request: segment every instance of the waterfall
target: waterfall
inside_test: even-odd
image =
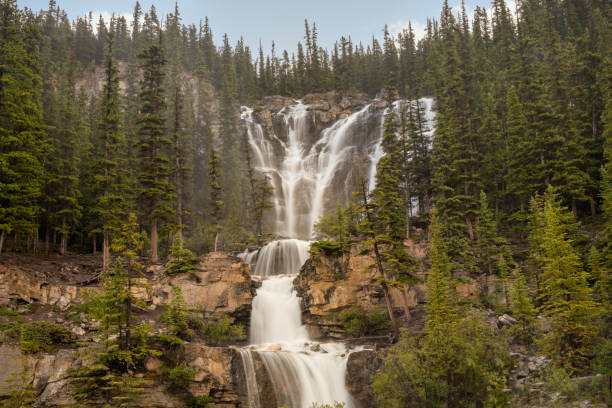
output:
[[[309,243],[298,239],[285,239],[271,242],[259,250],[249,252],[242,254],[242,258],[248,263],[252,271],[252,275],[263,277],[277,275],[285,275],[296,274],[299,269],[307,259]]]
[[[273,241],[262,249],[257,259],[255,270],[260,270],[259,261],[276,269],[266,271],[262,274],[263,280],[253,301],[250,330],[250,346],[240,351],[246,380],[249,408],[259,408],[263,403],[257,383],[254,359],[260,360],[272,385],[277,406],[285,404],[293,408],[308,408],[314,403],[324,404],[339,401],[345,402],[348,408],[353,407],[353,400],[344,385],[348,352],[343,344],[335,343],[319,344],[310,340],[307,330],[302,323],[299,299],[293,288],[293,281],[298,270],[278,268],[278,262],[270,262],[270,259],[280,260],[282,255],[287,248],[296,247],[303,253],[288,251],[290,255],[304,260],[308,243],[304,241],[292,240]],[[241,256],[245,259],[254,253],[246,253]],[[285,263],[285,267],[291,263]]]
[[[351,178],[356,166],[367,177],[370,189],[374,188],[377,163],[383,155],[381,141],[385,110],[375,103],[365,106],[355,113],[342,117],[318,135],[311,134],[315,126],[315,114],[299,100],[292,105],[282,109],[272,117],[284,126],[273,126],[287,132],[279,135],[257,123],[253,109],[243,106],[241,117],[245,125],[256,171],[270,175],[273,191],[274,218],[271,225],[275,235],[288,238],[271,242],[262,248],[251,252],[245,251],[241,256],[251,267],[252,274],[263,280],[253,300],[249,338],[251,345],[240,350],[247,387],[249,408],[258,408],[275,403],[277,407],[286,404],[293,408],[309,408],[313,403],[329,404],[335,401],[346,403],[346,408],[353,408],[355,403],[345,387],[346,366],[349,350],[342,343],[318,343],[311,340],[301,318],[300,300],[293,288],[293,281],[308,256],[309,240],[313,238],[313,226],[324,213],[334,207],[338,201],[346,202],[352,191]],[[275,401],[264,401],[268,397],[261,394],[261,375],[265,375],[265,383],[273,388]],[[430,121],[433,101],[423,100]],[[392,109],[399,112],[403,101],[394,102]],[[264,374],[255,367],[263,368]]]
[[[299,300],[292,288],[295,275],[283,275],[264,280],[253,301],[250,332],[250,342],[254,344],[304,342],[309,340],[307,330],[301,323],[301,310]]]
[[[284,108],[274,115],[285,123],[286,135],[277,135],[273,132],[265,134],[260,124],[255,122],[253,108],[242,107],[241,117],[246,126],[248,142],[254,154],[254,166],[256,170],[270,176],[274,193],[273,201],[275,216],[274,233],[280,236],[307,240],[312,238],[314,225],[325,211],[334,208],[338,201],[346,202],[352,191],[352,186],[345,183],[357,166],[364,166],[360,159],[368,156],[367,151],[372,142],[380,138],[380,130],[378,125],[383,111],[370,104],[360,110],[337,121],[330,127],[322,131],[318,139],[308,132],[313,122],[312,112],[300,100],[293,105]],[[336,190],[340,190],[344,196],[336,196]],[[370,130],[371,123],[376,123],[375,127]]]

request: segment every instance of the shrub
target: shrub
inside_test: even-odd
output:
[[[51,352],[55,347],[63,345],[74,345],[78,337],[65,327],[51,322],[38,321],[21,325],[21,334],[20,347],[23,354],[31,354],[39,352]]]
[[[182,295],[182,292],[179,286],[175,286],[174,291],[175,295],[167,311],[163,314],[162,319],[166,326],[167,330],[170,335],[182,338],[188,338],[193,334],[192,331],[189,327],[189,314],[186,303]]]
[[[208,396],[195,396],[197,397],[192,397],[192,398],[189,403],[189,408],[204,408],[208,407],[208,404],[214,401],[214,399]]]
[[[198,261],[194,254],[189,249],[185,247],[182,240],[176,237],[174,244],[172,246],[170,254],[170,259],[166,266],[166,274],[171,276],[186,273],[190,273],[195,270],[195,266]]]
[[[187,392],[190,382],[194,380],[195,376],[195,371],[193,368],[183,365],[170,369],[166,370],[164,373],[164,380],[166,383],[165,391],[172,393],[182,393]]]
[[[160,335],[156,337],[156,339],[163,347],[170,349],[176,349],[181,348],[185,345],[184,344],[183,340],[178,337],[169,335]]]
[[[350,245],[339,242],[323,240],[311,243],[310,248],[310,255],[314,257],[322,254],[328,256],[340,256],[350,251]]]
[[[204,329],[203,335],[205,340],[210,343],[216,345],[222,342],[241,340],[243,337],[243,326],[231,324],[230,318],[226,316],[223,316],[218,318],[212,318],[207,324]]]
[[[341,312],[339,318],[348,334],[355,336],[373,335],[381,331],[386,330],[390,327],[390,322],[387,316],[384,308],[377,307],[370,311],[366,311],[360,306],[354,306]]]

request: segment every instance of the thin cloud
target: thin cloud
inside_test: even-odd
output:
[[[115,18],[123,17],[125,18],[129,28],[131,28],[133,17],[132,13],[125,12],[123,13],[114,13],[107,11],[93,11],[92,14],[94,23],[98,23],[100,15],[102,17],[106,26],[109,27],[110,22],[113,15],[115,16]]]
[[[388,28],[391,35],[396,36],[404,30],[407,30],[410,24],[412,27],[415,37],[417,41],[421,39],[425,36],[426,30],[426,25],[418,21],[404,20],[400,20],[388,25]]]

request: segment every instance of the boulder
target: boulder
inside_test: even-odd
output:
[[[503,315],[498,317],[498,321],[501,326],[510,326],[515,324],[518,323],[517,319],[516,319],[511,316],[507,314],[503,314]]]

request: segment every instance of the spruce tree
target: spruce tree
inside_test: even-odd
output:
[[[54,151],[56,158],[56,171],[50,182],[56,192],[56,199],[57,215],[60,220],[57,229],[61,237],[60,242],[60,254],[64,254],[67,249],[68,239],[81,215],[80,194],[78,189],[79,143],[79,136],[82,130],[81,118],[79,118],[75,88],[76,60],[73,55],[67,63],[66,70],[66,77],[61,88],[60,119]]]
[[[191,146],[187,143],[187,139],[184,129],[183,96],[180,85],[175,89],[172,135],[174,163],[173,169],[174,177],[174,183],[176,190],[176,206],[175,211],[177,236],[182,242],[183,238],[183,231],[185,227],[185,220],[189,214],[187,210],[187,204],[189,200],[188,191],[188,184],[190,177],[191,169],[187,166],[188,151]]]
[[[166,105],[163,86],[164,80],[164,67],[166,60],[160,43],[153,43],[140,54],[142,73],[140,96],[141,103],[140,114],[138,118],[139,129],[140,165],[139,180],[141,188],[139,192],[139,197],[143,214],[150,226],[150,259],[153,263],[158,261],[159,231],[169,220],[172,214],[172,204],[174,197],[174,189],[170,180],[170,165],[166,150],[171,145],[171,141],[166,136],[164,127],[166,119],[165,117]],[[161,43],[161,31],[159,40]]]
[[[553,359],[557,365],[574,372],[578,372],[585,369],[594,344],[597,339],[598,329],[596,318],[602,312],[592,296],[592,290],[588,284],[588,277],[578,254],[574,248],[568,234],[568,214],[563,210],[552,187],[549,187],[544,196],[543,205],[537,209],[540,222],[538,230],[532,232],[541,254],[542,276],[539,299],[541,303],[539,311],[550,319],[552,326],[551,330],[543,336],[541,341],[544,349]]]
[[[108,36],[105,65],[105,81],[101,97],[100,116],[97,133],[100,139],[93,146],[93,156],[96,162],[96,166],[99,170],[94,176],[96,200],[94,212],[99,219],[98,231],[102,233],[103,243],[103,266],[106,270],[110,265],[110,247],[111,233],[117,229],[118,223],[122,215],[122,205],[123,199],[119,173],[120,169],[120,149],[123,143],[123,136],[121,132],[121,106],[119,90],[119,80],[118,71],[113,56],[113,38]],[[98,232],[97,227],[92,233]]]
[[[212,148],[209,164],[209,174],[210,190],[209,204],[211,209],[210,216],[212,224],[215,226],[214,252],[217,252],[219,234],[221,229],[222,213],[225,204],[222,200],[222,190],[219,170],[220,162],[220,157]]]
[[[10,233],[37,237],[37,226],[36,217],[39,212],[38,199],[41,189],[42,166],[40,160],[44,138],[40,102],[41,80],[39,71],[38,34],[34,26],[25,22],[22,12],[18,10],[16,0],[1,0],[0,5],[0,66],[0,77],[2,84],[0,88],[0,254],[2,251],[6,237]]]

